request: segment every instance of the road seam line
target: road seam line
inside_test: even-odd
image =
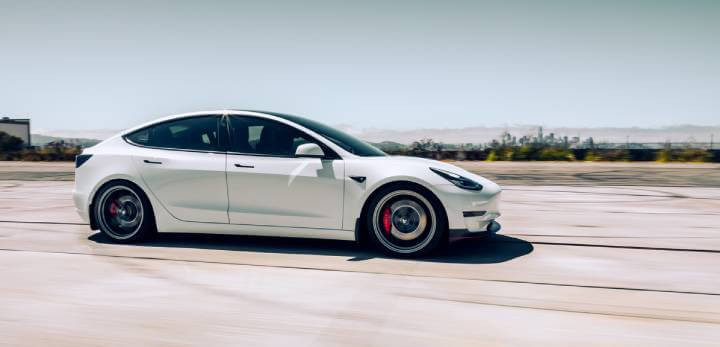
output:
[[[213,261],[174,259],[145,256],[129,256],[106,254],[96,254],[75,252],[59,251],[43,251],[18,249],[0,248],[0,251],[36,253],[69,255],[92,256],[116,258],[121,258],[178,262],[247,266],[289,269],[308,270],[368,274],[398,276],[406,276],[411,277],[477,281],[508,283],[527,284],[583,288],[595,289],[618,290],[680,294],[697,295],[720,296],[720,293],[697,292],[687,291],[670,290],[624,287],[603,286],[557,283],[511,280],[469,278],[457,277],[447,277],[427,275],[379,272],[320,268],[280,265],[271,265],[244,263],[237,263]]]

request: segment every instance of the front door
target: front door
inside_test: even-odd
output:
[[[310,136],[291,126],[269,119],[246,116],[230,116],[231,150],[227,160],[227,181],[229,201],[229,223],[236,224],[333,229],[341,229],[342,225],[344,177],[344,168],[343,161],[338,159],[298,158],[293,155],[298,145],[314,141]]]

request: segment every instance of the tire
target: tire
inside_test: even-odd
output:
[[[93,212],[99,229],[115,243],[132,243],[148,239],[156,233],[155,219],[151,204],[142,190],[134,184],[126,181],[118,181],[107,184],[98,191],[93,207]]]
[[[380,250],[394,257],[417,257],[429,254],[438,248],[447,237],[447,217],[441,203],[433,194],[411,184],[397,184],[380,189],[371,199],[365,217],[369,237]]]

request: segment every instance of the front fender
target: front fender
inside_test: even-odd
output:
[[[409,164],[404,161],[394,164],[391,157],[387,159],[382,157],[377,159],[367,158],[346,161],[346,173],[344,198],[343,229],[348,230],[354,230],[357,219],[361,216],[363,206],[373,193],[387,184],[398,182],[410,182],[421,186],[427,189],[437,196],[439,195],[435,185],[446,183],[441,177],[429,170],[429,166],[425,163]],[[365,177],[365,181],[359,182],[350,177]]]

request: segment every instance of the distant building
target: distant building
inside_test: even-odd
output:
[[[26,147],[30,147],[31,145],[30,123],[30,119],[11,119],[8,117],[0,118],[0,131],[7,133],[12,136],[14,136],[22,139]]]

